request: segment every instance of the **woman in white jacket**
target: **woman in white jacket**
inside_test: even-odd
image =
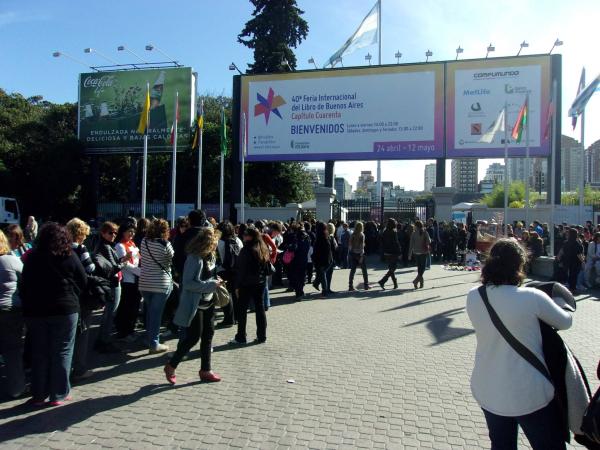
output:
[[[512,348],[495,326],[477,288],[469,292],[467,299],[467,312],[475,330],[477,346],[471,384],[473,396],[483,410],[488,426],[492,449],[517,449],[518,426],[521,426],[534,450],[566,449],[562,438],[558,407],[554,399],[554,387],[540,372]],[[557,329],[568,329],[573,319],[570,313],[560,308],[544,292],[531,288],[520,287],[524,277],[523,270],[527,255],[517,242],[509,239],[501,239],[494,244],[482,272],[482,282],[486,289],[490,304],[511,334],[534,354],[540,361],[544,361],[539,320]]]

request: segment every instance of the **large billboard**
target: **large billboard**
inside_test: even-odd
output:
[[[390,66],[343,70],[302,72],[273,75],[241,76],[241,112],[247,116],[247,161],[291,160],[304,161],[401,159],[430,159],[443,157],[444,64],[423,64],[407,66]]]
[[[506,103],[507,109],[507,122],[509,130],[509,157],[525,156],[528,140],[531,156],[548,156],[550,149],[550,136],[546,130],[551,92],[551,56],[540,56],[507,58],[450,62],[446,64],[446,154],[447,158],[467,157],[496,158],[504,156],[504,132],[496,132],[489,144],[483,136],[487,131],[492,129]],[[510,138],[510,128],[514,125],[521,107],[529,94],[529,139],[524,136],[519,144]]]
[[[179,96],[178,150],[183,150],[190,145],[191,126],[193,115],[195,89],[191,67],[165,68],[140,70],[84,73],[80,75],[79,86],[79,120],[78,137],[85,143],[87,153],[134,153],[143,151],[143,136],[137,133],[138,125],[146,94],[146,86],[149,82],[151,107],[148,140],[148,148],[150,152],[171,151],[171,128],[174,117],[176,92]]]

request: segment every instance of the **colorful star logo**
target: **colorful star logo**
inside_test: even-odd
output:
[[[286,104],[285,100],[280,95],[276,95],[271,87],[269,90],[267,98],[263,97],[261,94],[257,93],[257,99],[259,103],[256,104],[254,110],[254,117],[264,114],[265,118],[266,124],[268,124],[271,112],[278,116],[281,120],[282,118],[278,108]]]

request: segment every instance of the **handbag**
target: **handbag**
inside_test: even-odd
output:
[[[224,285],[219,285],[216,290],[213,294],[214,303],[216,307],[224,307],[228,305],[230,301],[229,293]]]
[[[294,259],[295,255],[294,251],[287,249],[289,250],[285,250],[282,257],[282,261],[285,265],[289,265]]]

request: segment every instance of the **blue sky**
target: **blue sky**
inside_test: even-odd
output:
[[[227,67],[233,60],[242,68],[251,61],[252,53],[235,40],[253,9],[247,0],[144,1],[133,0],[84,2],[61,0],[0,0],[0,58],[3,62],[0,72],[0,87],[10,92],[19,92],[26,96],[41,94],[48,100],[58,102],[77,101],[77,75],[84,67],[65,58],[52,58],[52,51],[65,52],[91,66],[107,63],[97,55],[83,53],[84,47],[92,47],[120,62],[135,61],[134,57],[116,51],[117,46],[124,45],[149,60],[160,59],[144,50],[144,46],[151,42],[182,63],[193,67],[199,74],[200,93],[231,95],[231,73]],[[581,69],[585,64],[588,81],[600,71],[600,59],[597,55],[600,42],[600,3],[596,0],[513,0],[486,2],[475,0],[422,0],[416,1],[382,0],[382,63],[394,63],[396,50],[403,53],[401,62],[423,61],[426,49],[433,51],[432,60],[454,59],[457,45],[464,47],[463,58],[483,57],[488,43],[496,45],[496,57],[516,54],[520,41],[527,40],[531,45],[524,53],[546,53],[558,36],[565,42],[557,51],[563,54],[563,133],[579,138],[579,130],[573,133],[566,117],[566,109],[574,97]],[[307,61],[312,56],[320,65],[349,37],[372,6],[375,0],[298,0],[299,7],[304,10],[310,29],[308,37],[296,51],[299,69],[311,68]],[[422,189],[424,161],[402,161],[384,163],[383,178],[412,189]],[[600,95],[596,95],[587,108],[585,143],[590,144],[600,138]],[[354,186],[360,170],[375,169],[375,163],[337,163],[336,175],[346,176]],[[344,58],[344,65],[363,65],[366,52],[376,55],[377,50],[374,46]],[[484,172],[489,160],[480,161],[480,175]]]

